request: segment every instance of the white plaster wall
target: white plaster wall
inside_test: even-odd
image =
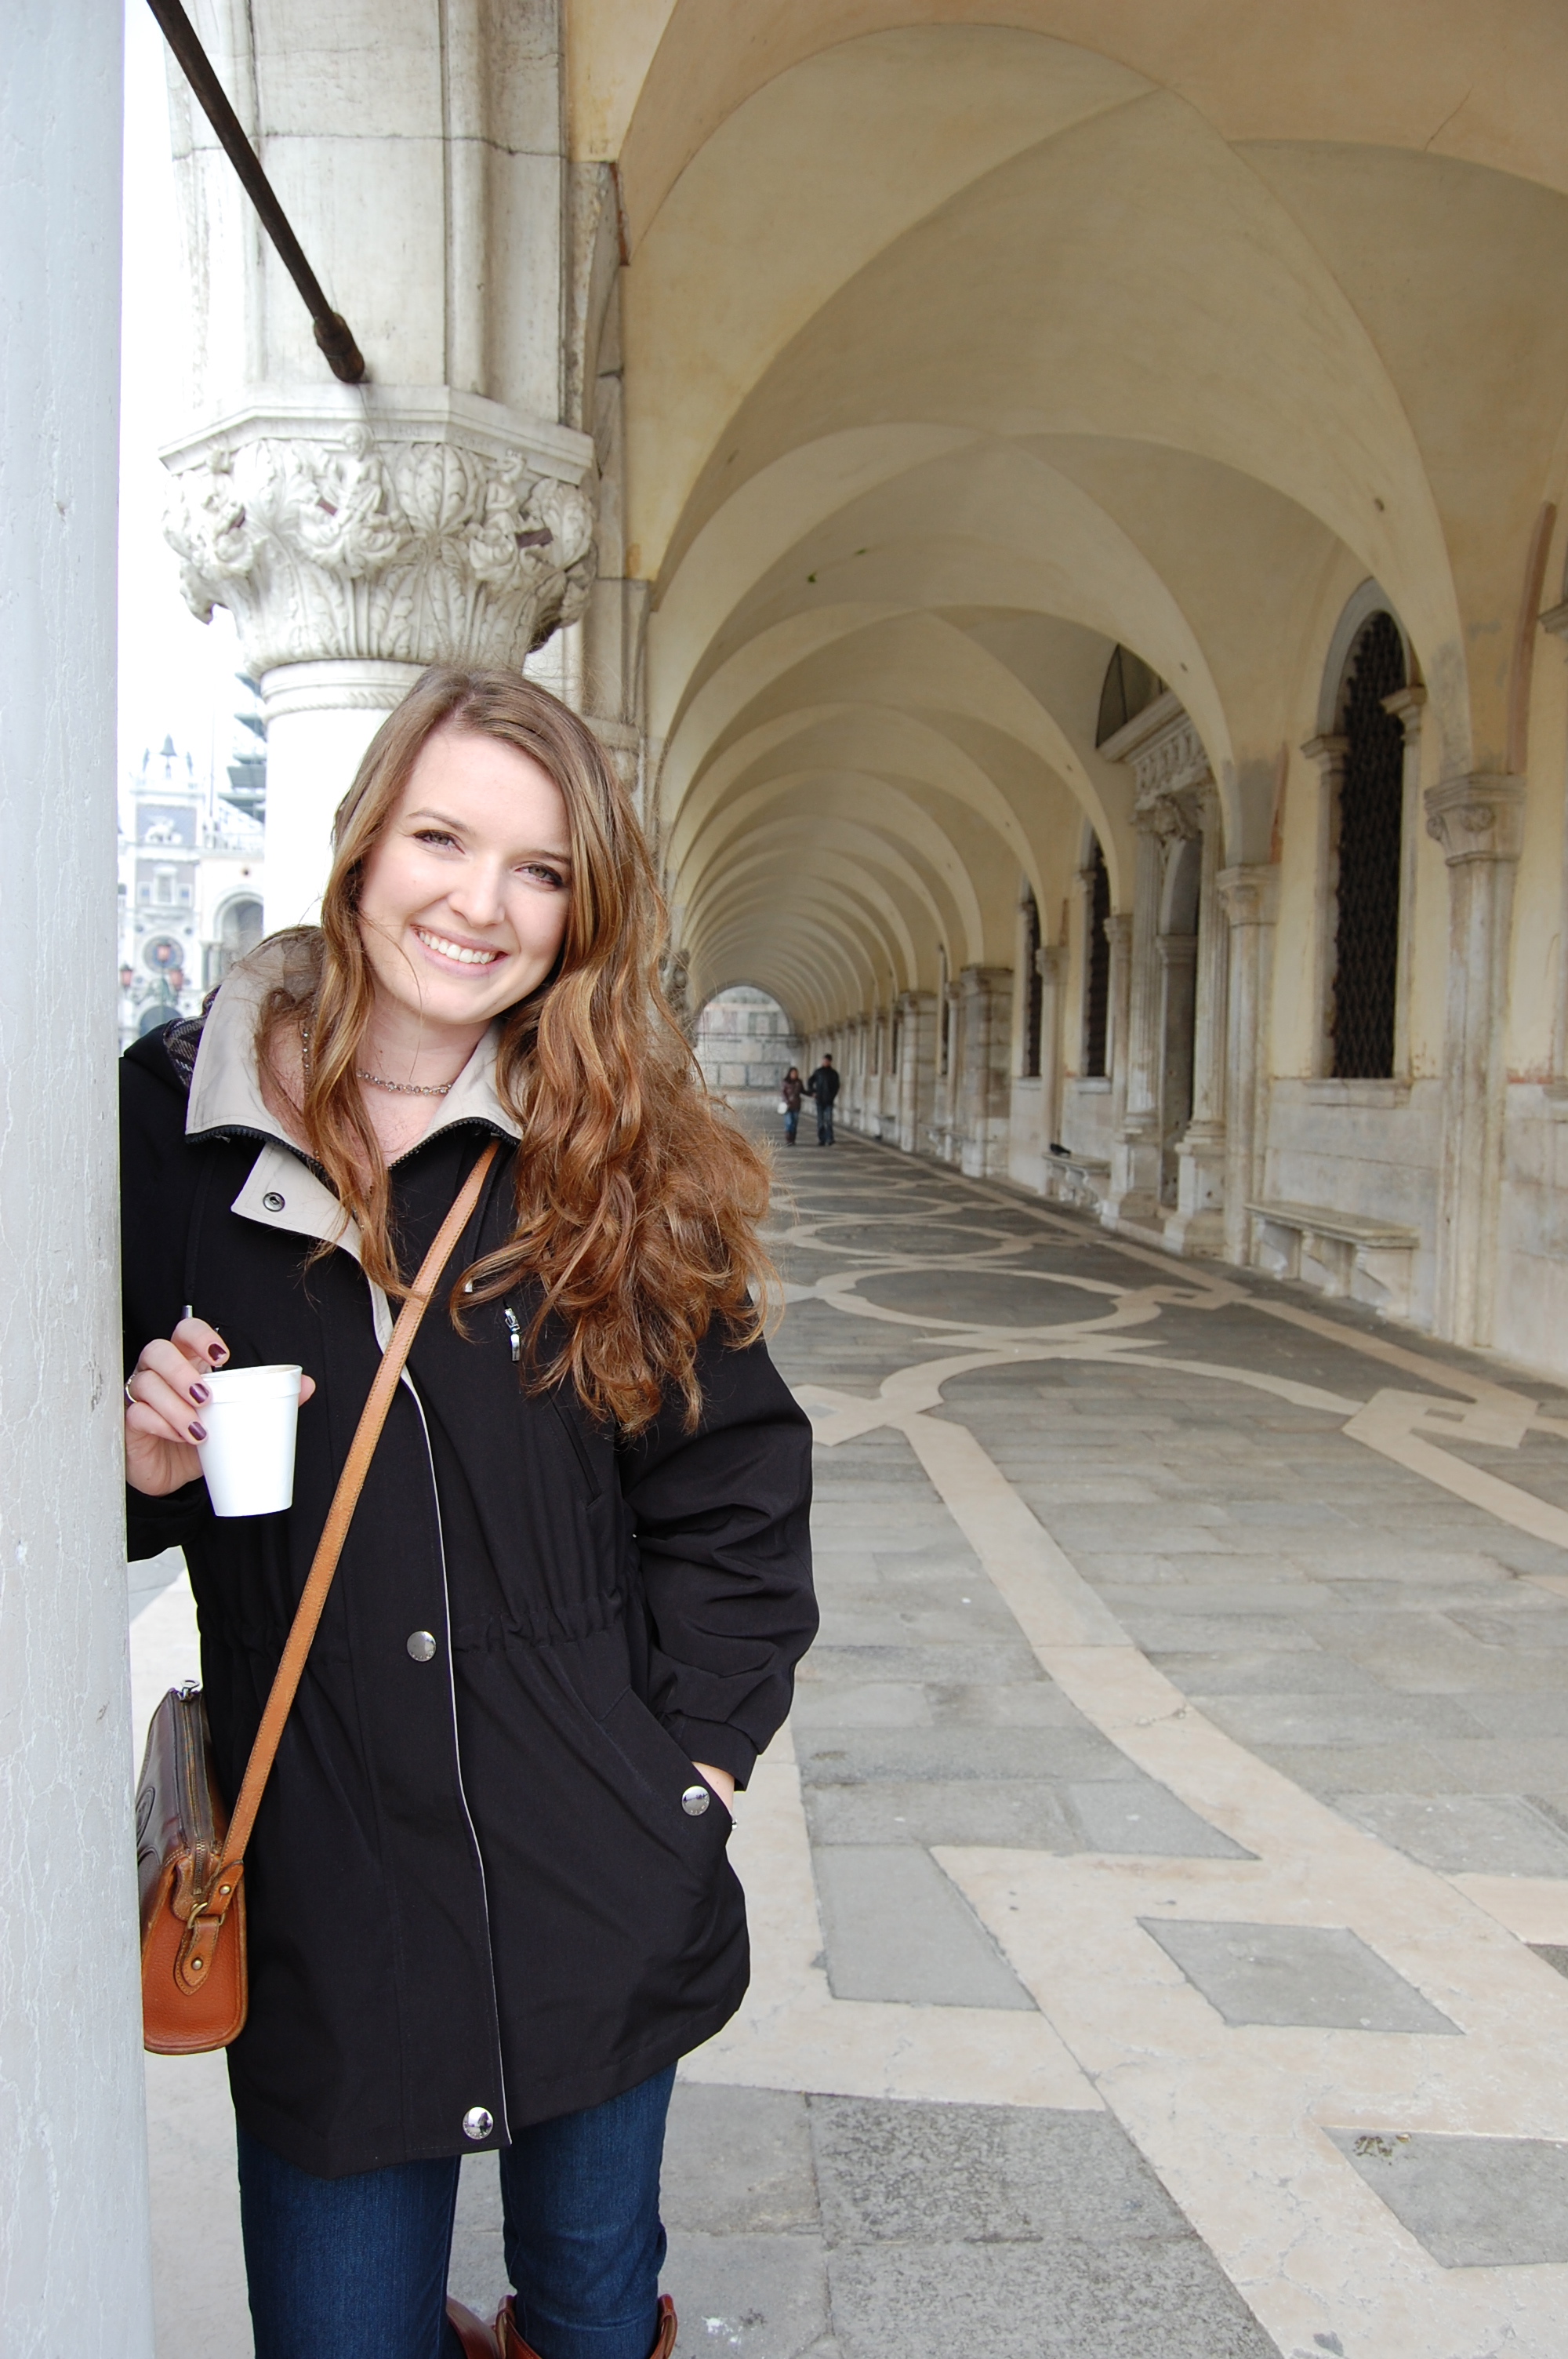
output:
[[[1508,1093],[1504,1141],[1504,1180],[1500,1211],[1495,1344],[1501,1352],[1543,1369],[1568,1373],[1568,1103],[1551,1098],[1539,1084],[1514,1084]]]
[[[0,1864],[0,2351],[16,2359],[147,2359],[152,2350],[143,2093],[138,2017],[120,1441],[114,1117],[114,566],[122,18],[119,0],[10,0],[0,57],[0,137],[6,185],[0,226],[0,907],[9,952],[0,980],[0,1782],[5,1821]]]
[[[1263,1193],[1270,1200],[1311,1203],[1405,1225],[1418,1232],[1422,1242],[1412,1265],[1411,1317],[1416,1325],[1431,1325],[1435,1270],[1434,1249],[1442,1114],[1442,1082],[1436,1079],[1414,1082],[1402,1103],[1358,1103],[1352,1093],[1372,1087],[1391,1090],[1392,1085],[1324,1084],[1277,1079],[1270,1084]]]

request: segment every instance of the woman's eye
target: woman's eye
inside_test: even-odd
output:
[[[565,880],[560,872],[542,864],[526,864],[522,873],[557,890],[564,889]]]
[[[456,840],[449,832],[436,829],[426,829],[416,832],[416,840],[425,843],[446,845],[455,845]]]

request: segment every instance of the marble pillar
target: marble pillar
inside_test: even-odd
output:
[[[1117,1077],[1120,1115],[1112,1148],[1110,1182],[1104,1213],[1108,1221],[1153,1219],[1158,1213],[1161,1152],[1159,1108],[1161,973],[1158,949],[1159,907],[1164,864],[1164,842],[1150,816],[1138,824],[1134,897],[1127,983],[1127,1024],[1117,1043]]]
[[[1044,1153],[1048,1156],[1052,1142],[1058,1138],[1063,1071],[1062,1006],[1067,953],[1065,945],[1041,945],[1035,952],[1036,966],[1042,984],[1040,1052],[1041,1136]]]
[[[943,1027],[941,1057],[936,1094],[935,1150],[941,1159],[949,1163],[958,1159],[959,1112],[962,1082],[963,1039],[961,1019],[962,986],[956,981],[945,985],[940,1017]]]
[[[1445,1023],[1443,1163],[1440,1177],[1435,1321],[1438,1333],[1459,1344],[1485,1347],[1492,1339],[1505,1115],[1508,972],[1515,877],[1522,842],[1525,784],[1518,777],[1474,774],[1444,781],[1426,793],[1427,831],[1442,844],[1449,868],[1450,934]]]
[[[900,1043],[897,1082],[897,1145],[906,1152],[930,1152],[935,1110],[938,1002],[935,993],[912,990],[900,998]]]
[[[115,1134],[115,632],[122,14],[116,0],[23,0],[6,12],[0,114],[5,176],[0,245],[8,326],[0,351],[0,843],[7,954],[0,1012],[5,1121],[0,1136],[0,1783],[5,1800],[0,1884],[0,2348],[9,2359],[152,2359],[153,2331],[126,1641]]]
[[[1195,1039],[1195,1004],[1197,940],[1195,934],[1162,933],[1156,941],[1161,981],[1159,1101],[1159,1131],[1161,1146],[1161,1203],[1173,1205],[1177,1171],[1177,1148],[1191,1118]]]
[[[178,74],[169,82],[178,195],[189,266],[193,379],[184,408],[199,424],[164,453],[172,476],[168,523],[194,611],[232,610],[246,669],[262,683],[269,746],[265,900],[269,926],[310,917],[324,876],[330,817],[384,712],[427,665],[524,666],[600,723],[612,757],[635,791],[642,780],[641,643],[645,592],[625,578],[619,332],[620,210],[612,167],[568,158],[560,10],[540,6],[507,36],[475,0],[400,18],[379,45],[352,18],[300,0],[246,0],[245,7],[206,11],[215,65],[258,148],[305,157],[282,183],[293,223],[325,287],[340,295],[368,364],[361,386],[335,383],[316,349],[308,320]]]
[[[1013,975],[1010,968],[968,967],[961,973],[961,1081],[957,1104],[956,1158],[969,1176],[989,1176],[1006,1171]]]
[[[1339,798],[1349,740],[1341,734],[1320,734],[1304,742],[1302,750],[1318,769],[1319,787],[1314,815],[1314,898],[1310,985],[1313,1001],[1311,1070],[1316,1078],[1332,1074],[1334,1067],[1333,1019],[1336,958],[1338,866],[1337,839]]]
[[[1274,864],[1255,864],[1221,871],[1216,885],[1228,924],[1227,1122],[1224,1221],[1224,1257],[1243,1266],[1249,1261],[1251,1224],[1247,1204],[1260,1194],[1265,1143],[1269,1000],[1272,964],[1272,939],[1278,907],[1279,870]]]
[[[1196,952],[1192,1116],[1178,1147],[1177,1206],[1163,1226],[1166,1243],[1185,1256],[1214,1256],[1223,1252],[1226,1156],[1227,1005],[1229,950],[1228,927],[1217,886],[1222,855],[1223,821],[1217,793],[1211,784],[1201,797],[1202,856]]]

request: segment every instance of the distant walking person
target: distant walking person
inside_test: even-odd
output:
[[[791,1065],[781,1083],[780,1101],[784,1118],[784,1142],[793,1147],[796,1142],[798,1124],[806,1087],[795,1066]]]
[[[806,1086],[815,1101],[816,1109],[817,1140],[819,1147],[834,1145],[834,1103],[840,1086],[840,1078],[829,1054],[825,1053],[820,1064],[814,1071]]]

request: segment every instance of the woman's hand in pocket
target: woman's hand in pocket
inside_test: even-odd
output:
[[[126,1386],[124,1437],[126,1480],[133,1488],[148,1496],[165,1496],[192,1481],[200,1473],[198,1444],[206,1438],[201,1415],[211,1396],[203,1378],[228,1360],[228,1350],[216,1330],[201,1320],[181,1320],[170,1339],[152,1341],[144,1348]],[[301,1378],[300,1402],[309,1398],[315,1388],[312,1378]]]
[[[718,1795],[731,1818],[734,1814],[735,1780],[732,1775],[716,1767],[697,1761],[694,1766],[704,1779]]]

